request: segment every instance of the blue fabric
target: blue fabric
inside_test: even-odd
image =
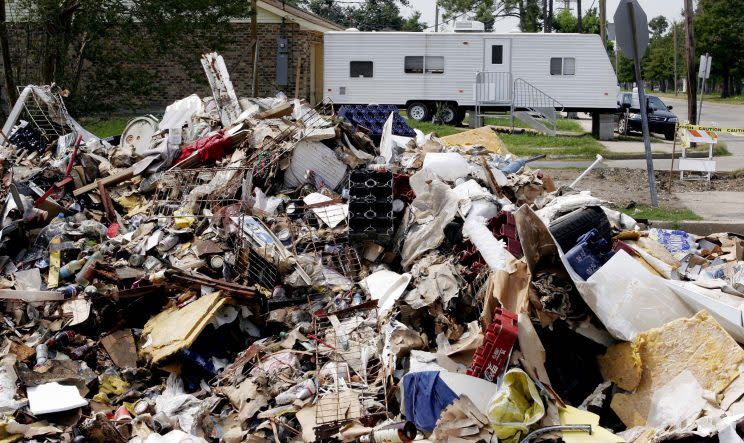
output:
[[[445,408],[455,401],[458,397],[439,376],[439,371],[425,371],[406,374],[403,378],[405,411],[406,418],[414,423],[418,429],[427,432],[432,432],[441,413]]]

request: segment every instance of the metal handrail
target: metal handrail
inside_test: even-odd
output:
[[[513,83],[513,90],[514,100],[512,100],[513,106],[519,108],[536,108],[540,107],[545,108],[551,108],[551,107],[560,112],[565,108],[562,103],[535,86],[521,78],[516,78]],[[525,97],[525,93],[530,100],[525,103],[521,100]]]

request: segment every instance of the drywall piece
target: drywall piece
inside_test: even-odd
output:
[[[406,289],[411,279],[411,274],[406,273],[400,274],[387,270],[380,270],[368,276],[360,282],[360,285],[369,292],[373,300],[378,300],[378,306],[383,312],[389,310],[400,297]]]
[[[459,178],[465,177],[470,173],[470,169],[466,160],[461,154],[454,152],[438,153],[430,152],[424,157],[423,168],[429,170],[445,181],[453,182]]]
[[[144,326],[140,347],[140,355],[149,358],[153,364],[183,348],[191,345],[224,304],[225,300],[218,291],[204,296],[180,309],[176,308],[165,310],[150,319]]]
[[[494,130],[489,127],[483,127],[470,130],[440,138],[447,146],[459,147],[482,146],[492,153],[500,155],[505,155],[510,154],[503,142],[498,136]]]
[[[53,382],[27,388],[27,395],[29,402],[29,406],[32,414],[37,415],[65,411],[86,406],[89,402],[81,396],[77,387],[73,386],[62,385],[56,382]]]
[[[611,402],[612,408],[625,425],[629,427],[646,425],[654,394],[683,371],[690,371],[704,389],[717,395],[726,389],[732,381],[739,376],[739,367],[744,361],[744,351],[728,333],[706,311],[702,311],[691,318],[678,319],[661,327],[641,333],[632,344],[632,355],[625,354],[626,359],[639,359],[641,364],[641,378],[633,393],[616,393]],[[630,365],[626,362],[620,364]]]

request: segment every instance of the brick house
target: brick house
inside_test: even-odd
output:
[[[286,4],[281,0],[257,0],[257,29],[259,53],[257,68],[257,96],[272,96],[281,90],[291,98],[297,92],[313,104],[323,99],[323,34],[328,31],[337,31],[343,28],[316,15]],[[109,96],[97,92],[116,109],[118,103],[127,103],[126,108],[157,112],[176,100],[196,92],[203,97],[211,94],[200,63],[200,53],[181,51],[177,48],[156,58],[138,59],[128,58],[123,64],[129,72],[142,73],[127,81],[146,83],[146,93],[126,92],[124,96]],[[232,31],[226,37],[224,47],[219,51],[223,56],[231,75],[231,79],[239,96],[249,96],[251,92],[252,78],[250,18],[232,19]],[[18,25],[20,13],[13,11],[14,1],[6,2],[12,60],[16,71],[16,82],[20,85],[39,82],[33,60],[29,60],[29,42],[33,42],[33,27]],[[110,41],[110,47],[122,54],[132,54],[115,38]],[[280,57],[279,43],[286,43],[286,55]],[[98,88],[98,84],[87,84],[87,88]],[[281,67],[277,76],[277,63]]]

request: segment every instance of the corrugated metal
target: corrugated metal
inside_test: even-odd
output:
[[[347,32],[331,32],[325,34],[325,74],[324,78],[325,96],[337,103],[391,103],[402,105],[411,100],[457,101],[461,105],[473,106],[474,75],[484,67],[484,38],[500,38],[512,40],[510,55],[513,78],[521,77],[556,98],[568,107],[599,108],[614,108],[617,83],[611,64],[597,36],[572,34],[492,34],[488,33],[468,34],[445,33]],[[403,69],[404,57],[417,55],[445,56],[445,74],[406,74]],[[576,58],[576,75],[558,78],[549,74],[550,58],[557,55]],[[349,78],[349,61],[374,61],[374,78]],[[345,88],[346,95],[340,95],[341,88]]]

